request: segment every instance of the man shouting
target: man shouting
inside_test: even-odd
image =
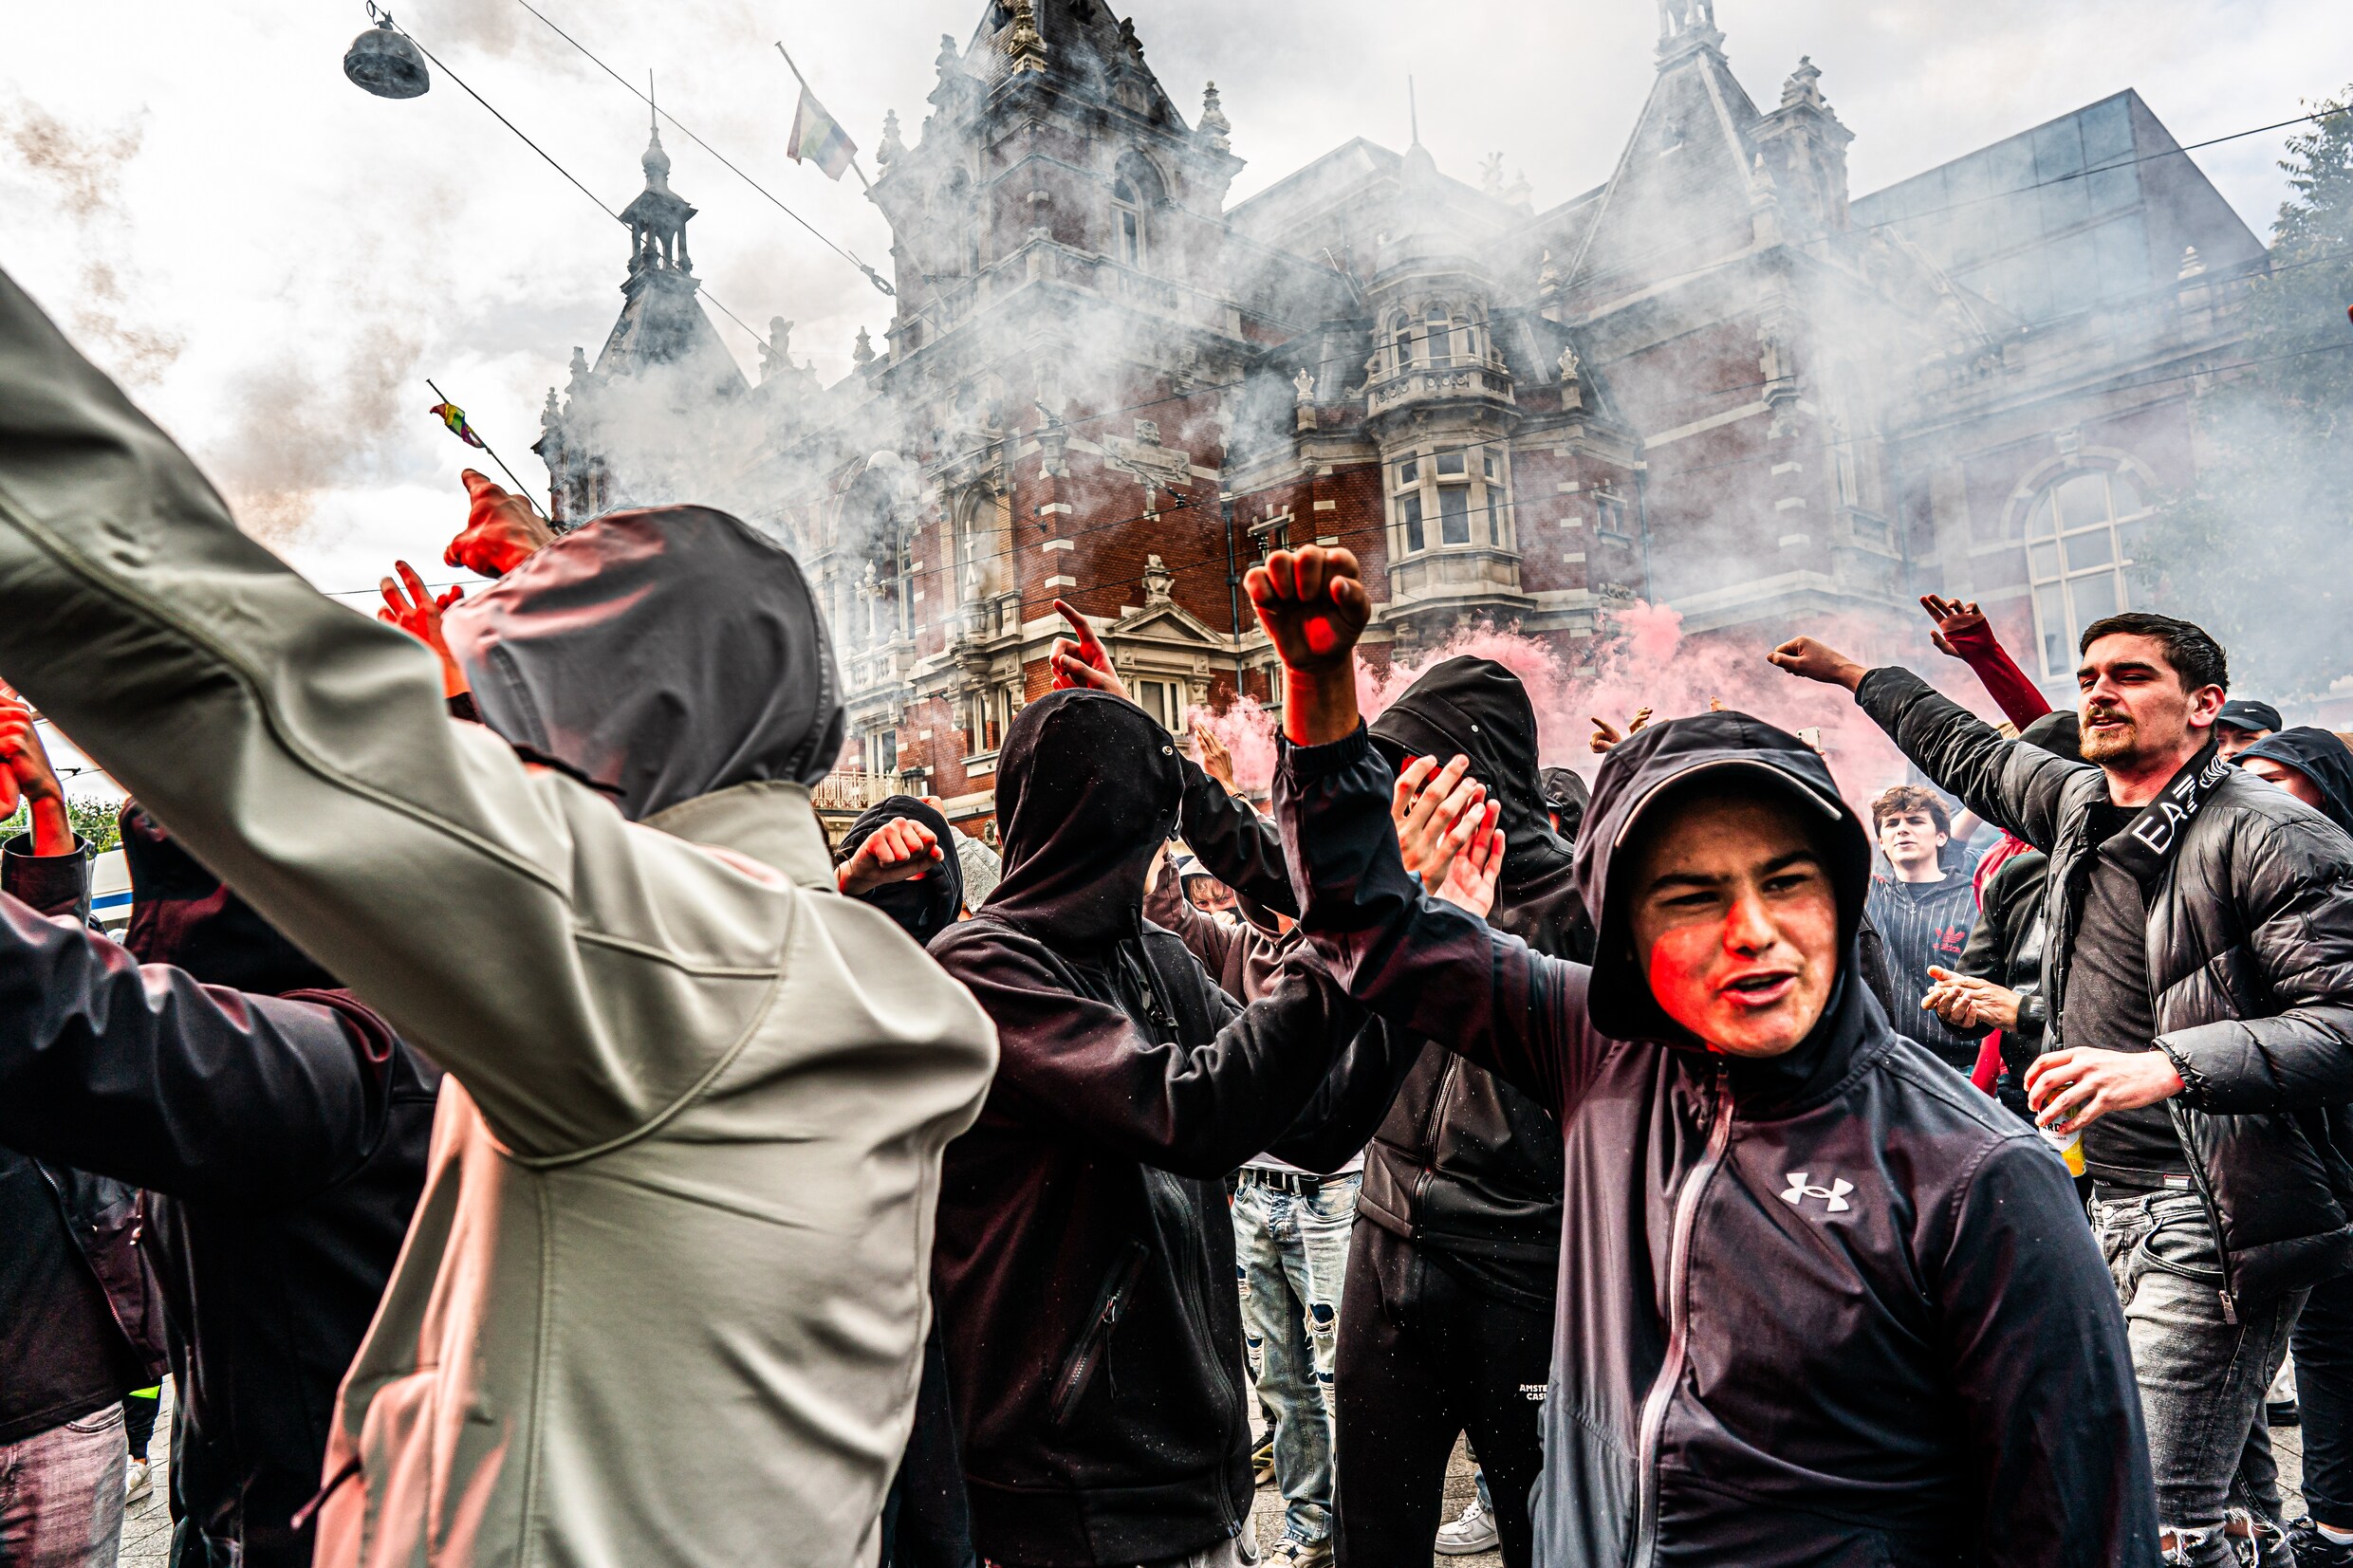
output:
[[[1543,1474],[1534,1502],[1537,1561],[1557,1568],[1609,1564],[2155,1564],[2157,1525],[2122,1321],[2061,1162],[2040,1140],[1892,1027],[1855,973],[1870,845],[1818,757],[1796,738],[1736,712],[1715,712],[1655,726],[1611,750],[1597,782],[1575,863],[1598,936],[1594,967],[1544,957],[1423,891],[1401,868],[1387,818],[1388,773],[1358,724],[1352,652],[1370,607],[1346,551],[1275,552],[1248,584],[1287,671],[1286,749],[1274,784],[1308,937],[1360,1001],[1512,1080],[1555,1113],[1565,1140],[1566,1205]],[[1449,876],[1447,895],[1474,911],[1486,903],[1503,848],[1489,831]]]

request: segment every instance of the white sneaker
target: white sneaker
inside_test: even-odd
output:
[[[126,1474],[125,1503],[136,1503],[150,1496],[153,1490],[152,1467],[148,1460],[134,1457],[129,1460]]]
[[[1456,1519],[1441,1526],[1436,1534],[1434,1545],[1436,1553],[1443,1556],[1465,1556],[1494,1549],[1499,1539],[1492,1518],[1474,1497]]]

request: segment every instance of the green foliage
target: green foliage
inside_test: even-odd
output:
[[[96,853],[103,853],[120,846],[120,806],[113,802],[68,795],[67,801],[68,815],[77,835]],[[12,817],[0,821],[0,843],[28,832],[30,827],[28,809],[22,803]]]
[[[2272,699],[2320,694],[2336,679],[2353,674],[2353,88],[2319,109],[2328,115],[2288,141],[2283,168],[2292,190],[2274,221],[2270,273],[2250,285],[2249,337],[2232,361],[2251,361],[2199,402],[2200,470],[2195,492],[2176,495],[2160,507],[2141,554],[2153,573],[2156,606],[2205,624],[2231,653],[2233,691]]]

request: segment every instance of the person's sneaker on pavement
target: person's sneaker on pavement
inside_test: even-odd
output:
[[[136,1503],[150,1496],[153,1490],[152,1467],[149,1460],[132,1455],[127,1464],[125,1485],[125,1503]]]
[[[2353,1540],[2340,1541],[2329,1539],[2310,1517],[2295,1519],[2288,1525],[2287,1540],[2296,1568],[2353,1568]]]
[[[1498,1543],[1498,1536],[1493,1518],[1475,1497],[1457,1518],[1438,1528],[1434,1545],[1436,1553],[1443,1556],[1464,1556],[1494,1549]]]
[[[1265,1558],[1261,1568],[1333,1568],[1333,1548],[1329,1539],[1309,1542],[1286,1534]]]
[[[1262,1486],[1273,1485],[1276,1478],[1272,1435],[1270,1430],[1269,1435],[1252,1450],[1251,1458],[1255,1485]]]

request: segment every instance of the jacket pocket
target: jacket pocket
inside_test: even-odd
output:
[[[404,1560],[414,1551],[422,1561],[422,1544],[432,1539],[436,1487],[435,1442],[441,1374],[439,1368],[427,1368],[383,1383],[369,1399],[349,1477],[335,1491],[359,1488],[360,1498],[330,1497],[322,1515],[321,1541],[326,1539],[326,1517],[357,1501],[361,1511],[358,1561],[374,1560],[381,1547],[392,1560]],[[330,1560],[323,1549],[319,1560]]]
[[[1151,1253],[1144,1242],[1131,1239],[1107,1275],[1080,1335],[1057,1373],[1048,1418],[1056,1430],[1068,1425],[1102,1360],[1112,1333],[1132,1301],[1132,1291]]]

